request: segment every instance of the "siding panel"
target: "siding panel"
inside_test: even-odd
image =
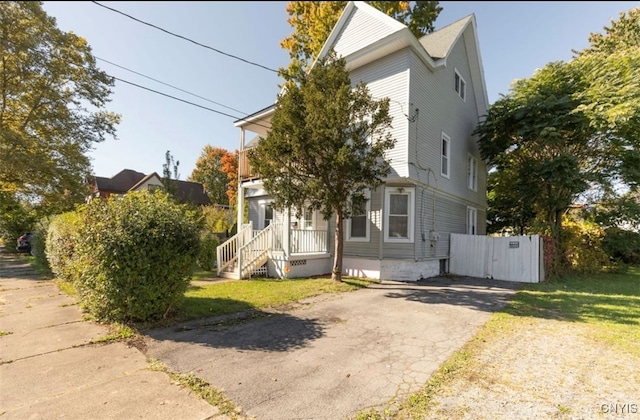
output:
[[[334,44],[334,48],[337,53],[342,56],[346,56],[363,48],[399,30],[390,26],[384,22],[357,8],[354,8],[341,32],[338,36]]]
[[[409,175],[408,170],[407,134],[408,122],[405,114],[408,110],[408,98],[409,68],[411,55],[409,49],[404,49],[352,71],[350,75],[352,85],[362,82],[366,84],[371,95],[377,99],[390,98],[390,114],[392,118],[392,128],[390,132],[396,143],[395,147],[387,153],[386,157],[390,162],[392,170],[388,178],[405,177]]]

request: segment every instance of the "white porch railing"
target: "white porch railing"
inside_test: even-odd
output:
[[[322,230],[291,230],[291,254],[308,253],[312,253],[327,252],[327,232]]]
[[[247,224],[243,225],[242,229],[235,235],[226,241],[217,248],[217,274],[219,275],[224,271],[234,267],[238,257],[238,250],[246,243],[250,241],[253,234],[252,221]]]
[[[240,269],[240,278],[244,278],[249,275],[257,268],[266,262],[273,247],[275,232],[282,229],[276,224],[271,224],[266,228],[259,232],[239,249],[237,258]]]

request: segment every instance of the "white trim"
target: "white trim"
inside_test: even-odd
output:
[[[451,162],[451,137],[447,135],[443,130],[441,136],[440,146],[441,162],[441,175],[446,178],[450,178]],[[446,159],[446,171],[445,173],[443,162],[444,159]],[[443,141],[446,141],[446,147],[443,152]]]
[[[351,218],[347,219],[346,228],[346,241],[351,242],[370,242],[371,208],[371,193],[368,189],[365,193],[366,204],[365,202],[365,237],[351,237]]]
[[[466,213],[466,235],[478,235],[477,224],[477,210],[475,207],[467,206]]]
[[[466,102],[466,91],[467,83],[460,73],[455,67],[454,70],[454,89],[457,95],[465,102]]]
[[[478,159],[474,156],[472,154],[468,154],[467,159],[467,188],[473,191],[477,191],[478,167]]]
[[[415,196],[415,187],[386,187],[385,192],[384,221],[383,225],[384,233],[384,241],[394,243],[414,243],[414,218]],[[389,237],[389,230],[390,204],[392,195],[403,195],[407,196],[407,237]]]

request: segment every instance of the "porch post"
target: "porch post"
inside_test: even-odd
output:
[[[238,187],[237,196],[237,232],[241,231],[244,221],[243,217],[244,215],[244,202],[245,188],[239,183]]]
[[[283,242],[282,244],[285,257],[285,260],[288,261],[291,254],[291,243],[290,239],[291,233],[291,217],[289,208],[285,208],[283,215],[283,239],[282,237]]]
[[[244,207],[244,189],[242,186],[242,181],[240,177],[240,166],[238,163],[238,174],[237,172],[238,180],[237,203],[237,233],[241,230],[243,225]],[[240,134],[240,153],[244,150],[245,136],[245,129],[241,127]]]

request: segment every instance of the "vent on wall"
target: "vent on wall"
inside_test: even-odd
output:
[[[290,265],[293,266],[300,266],[308,264],[306,259],[301,259],[303,260],[295,260],[290,262]]]

